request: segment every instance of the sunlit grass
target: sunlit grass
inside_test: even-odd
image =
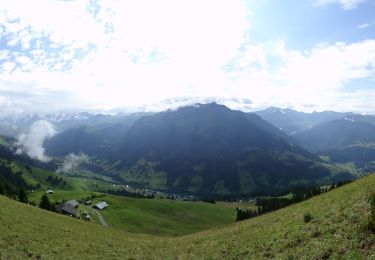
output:
[[[42,210],[34,207],[16,202],[0,196],[0,258],[6,259],[31,257],[54,258],[92,259],[99,258],[115,258],[196,259],[206,258],[251,259],[273,258],[278,259],[296,258],[301,259],[341,258],[352,259],[375,258],[374,234],[360,231],[361,223],[370,215],[370,206],[368,200],[368,194],[375,189],[375,175],[371,175],[355,182],[295,205],[249,220],[185,236],[174,238],[167,238],[162,236],[137,234],[111,228],[104,228],[99,225],[89,223]],[[305,213],[311,214],[311,221],[305,224],[304,217]],[[112,201],[114,208],[116,202]]]

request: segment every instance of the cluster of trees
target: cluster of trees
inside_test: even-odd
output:
[[[25,190],[24,189],[20,189],[18,193],[18,200],[23,203],[27,203],[29,202],[27,194]]]
[[[13,173],[11,167],[3,162],[1,162],[0,165],[0,184],[1,188],[0,193],[8,195],[16,195],[19,189],[22,188],[28,189],[29,187],[25,181],[22,177],[23,172],[19,171]]]
[[[237,207],[236,210],[237,212],[236,221],[239,221],[255,217],[259,215],[259,212],[255,210],[255,211],[250,209],[242,210],[241,208]]]
[[[212,198],[203,198],[202,201],[203,202],[214,204],[216,204],[216,200]]]
[[[39,205],[40,208],[50,211],[55,211],[55,203],[50,202],[50,201],[47,194],[43,194],[43,196],[41,198]]]
[[[63,186],[67,185],[66,184],[66,183],[63,179],[63,178],[57,176],[53,176],[49,175],[46,180],[48,182],[54,186],[57,186],[61,184]]]
[[[337,188],[352,182],[350,179],[345,181],[341,181],[334,185],[328,186],[323,188],[319,187],[303,189],[297,189],[290,193],[294,194],[290,198],[284,197],[269,197],[257,198],[255,203],[257,207],[258,207],[256,211],[250,210],[242,210],[239,208],[237,208],[237,214],[236,221],[238,221],[254,217],[273,211],[286,207],[292,204],[297,203],[333,189]]]
[[[261,198],[256,200],[256,207],[257,205],[260,209],[258,210],[259,214],[264,214],[287,206],[297,202],[295,199],[295,195],[294,197],[290,199],[288,198],[281,198],[275,197],[265,198]]]
[[[26,190],[32,188],[32,186],[26,183],[22,176],[24,172],[20,171],[13,173],[12,168],[12,161],[8,161],[6,164],[4,161],[0,163],[0,194],[8,196],[8,197],[19,201],[23,203],[30,203],[27,194]]]

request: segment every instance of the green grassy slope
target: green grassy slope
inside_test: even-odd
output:
[[[374,234],[363,233],[359,228],[361,223],[369,211],[369,205],[366,199],[367,194],[375,189],[375,175],[371,175],[346,186],[318,196],[306,201],[263,216],[227,226],[223,228],[217,228],[203,232],[176,238],[163,238],[155,236],[136,234],[103,227],[41,210],[33,207],[15,202],[0,196],[0,258],[8,259],[17,258],[23,258],[27,256],[47,258],[71,258],[76,259],[115,258],[124,259],[128,258],[183,259],[219,258],[238,259],[260,259],[265,258],[288,259],[325,259],[330,257],[335,258],[358,259],[375,257],[375,239]],[[304,224],[303,215],[307,212],[311,213],[313,218],[311,222]]]
[[[58,201],[74,199],[82,199],[95,194],[98,198],[93,199],[93,204],[102,201],[106,201],[110,206],[101,212],[104,217],[106,222],[111,228],[120,229],[135,233],[142,233],[166,236],[179,236],[201,231],[235,222],[235,209],[218,204],[212,204],[200,202],[194,202],[174,201],[163,199],[144,199],[124,197],[81,190],[77,191],[55,190],[55,194],[48,194],[50,201]],[[94,218],[97,214],[89,207],[82,204],[78,208],[83,211],[88,211]],[[43,192],[36,192],[29,197],[38,204]]]
[[[99,189],[111,189],[110,184],[87,178],[70,177],[33,167],[31,171],[26,169],[21,163],[12,162],[12,170],[15,172],[22,172],[22,176],[28,184],[33,185],[38,183],[42,186],[38,189],[28,193],[29,201],[33,201],[38,205],[42,196],[48,188],[54,189],[54,194],[49,194],[48,196],[51,202],[74,199],[84,199],[93,195],[100,196],[104,196],[94,200],[94,203],[104,200],[111,205],[102,213],[106,221],[110,227],[121,229],[132,232],[154,234],[170,236],[180,236],[235,222],[235,210],[224,206],[198,202],[189,202],[173,201],[161,199],[140,199],[115,196],[94,192]],[[53,186],[46,180],[48,176],[57,176],[65,181],[66,185]],[[97,220],[97,214],[88,207],[81,204],[80,210],[89,212],[94,219]]]
[[[109,203],[110,207],[102,211],[102,213],[110,227],[120,228],[130,232],[145,233],[158,235],[177,236],[188,234],[235,222],[235,210],[221,205],[200,202],[174,201],[163,199],[139,199],[107,195],[103,198],[95,200],[104,200]]]

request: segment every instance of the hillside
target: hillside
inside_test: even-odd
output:
[[[13,167],[15,165],[12,161],[15,157],[11,151],[7,147],[0,144],[0,193],[15,194],[19,189],[23,188],[27,188],[28,185],[22,177],[22,173]]]
[[[304,259],[341,258],[354,259],[371,258],[375,257],[374,234],[366,233],[361,227],[370,210],[367,198],[370,191],[374,192],[375,182],[375,175],[371,175],[348,185],[313,198],[309,200],[266,215],[224,227],[177,238],[162,238],[154,236],[135,234],[96,225],[42,210],[34,207],[16,202],[4,197],[0,196],[0,258],[9,259],[30,257],[35,258],[77,258],[82,259],[105,258],[129,258],[174,259],[178,257],[182,259],[220,258],[233,259],[255,259],[270,258],[287,259],[295,258]],[[306,223],[302,220],[305,213],[310,213],[313,221]]]
[[[28,202],[39,205],[41,197],[47,189],[52,189],[54,193],[48,195],[50,202],[58,202],[74,199],[86,201],[89,196],[94,203],[104,200],[111,206],[102,213],[106,222],[110,227],[140,233],[156,234],[166,236],[177,236],[184,235],[235,222],[235,209],[229,207],[217,204],[212,204],[200,202],[184,201],[175,201],[163,199],[145,199],[116,196],[99,192],[99,190],[107,190],[114,189],[113,183],[90,178],[71,175],[58,174],[34,167],[26,166],[17,161],[0,161],[0,194],[4,193],[11,197],[16,197],[21,189],[27,190]],[[81,211],[87,211],[99,225],[98,217],[98,213],[90,207],[81,203],[80,208]]]
[[[128,232],[150,234],[164,236],[177,236],[186,235],[235,222],[235,206],[229,207],[225,205],[200,202],[184,201],[176,201],[164,199],[151,199],[135,198],[99,193],[77,188],[75,191],[55,189],[53,194],[48,195],[50,202],[75,199],[81,200],[94,195],[92,199],[93,205],[101,201],[106,201],[110,206],[103,211],[101,213],[109,227],[119,230],[130,231]],[[81,203],[78,210],[86,211],[100,224],[97,220],[97,212],[90,207]],[[40,199],[44,192],[36,192],[29,195],[29,199],[39,203]]]
[[[355,121],[348,118],[336,120],[320,124],[312,128],[297,134],[294,136],[303,147],[312,151],[318,151],[330,149],[338,149],[347,147],[351,145],[373,143],[375,142],[375,126],[369,123],[359,121]]]
[[[150,115],[150,113],[136,113],[128,115],[119,114],[114,116],[108,115],[98,115],[92,116],[84,120],[65,120],[54,123],[59,130],[58,134],[44,142],[44,146],[48,154],[52,156],[64,156],[70,153],[78,153],[83,152],[89,155],[99,156],[103,156],[104,153],[109,150],[120,141],[127,129],[129,129],[134,123],[136,121],[144,116]]]
[[[299,143],[306,149],[315,152],[328,158],[332,161],[340,163],[353,162],[358,166],[370,171],[374,171],[374,166],[372,162],[375,161],[375,125],[366,121],[367,117],[355,117],[351,116],[340,120],[336,120],[320,124],[310,129],[298,133],[294,136]]]

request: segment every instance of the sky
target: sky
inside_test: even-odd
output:
[[[375,0],[191,0],[117,0],[82,0],[78,1],[46,0],[0,0],[0,116],[39,113],[48,113],[72,111],[156,111],[187,104],[215,101],[243,111],[252,111],[272,106],[294,109],[307,112],[329,110],[375,114]]]

